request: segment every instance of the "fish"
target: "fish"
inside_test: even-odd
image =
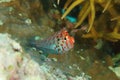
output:
[[[37,49],[35,50],[39,50],[43,52],[41,53],[52,54],[60,54],[64,53],[68,51],[74,47],[74,43],[75,43],[74,37],[70,36],[68,32],[64,27],[63,29],[55,33],[49,37],[45,39],[41,40],[36,40],[31,43],[31,45],[35,48]]]

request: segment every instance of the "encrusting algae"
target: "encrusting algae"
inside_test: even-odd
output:
[[[87,19],[88,26],[86,31],[88,32],[81,37],[86,38],[91,38],[96,39],[101,38],[111,41],[115,42],[119,40],[120,40],[119,28],[120,26],[120,19],[119,10],[117,10],[117,5],[119,5],[119,1],[115,0],[66,0],[66,4],[65,2],[64,7],[65,13],[62,15],[61,19],[63,19],[77,6],[81,7],[80,11],[78,13],[77,22],[75,24],[74,28],[76,28],[80,27],[81,23],[82,25],[86,20]],[[103,16],[104,15],[106,15],[104,16],[110,20],[103,19],[99,20],[97,19],[99,19]],[[102,22],[106,24],[103,24],[98,25],[95,23],[100,23]],[[104,28],[101,30],[99,30],[99,27],[103,27]],[[105,25],[105,29],[103,26]]]

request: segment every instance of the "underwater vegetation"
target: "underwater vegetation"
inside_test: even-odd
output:
[[[65,4],[64,2],[64,6],[63,8],[65,11],[62,16],[61,19],[65,19],[67,15],[68,15],[74,10],[77,14],[76,16],[77,22],[73,23],[75,24],[74,28],[80,28],[82,24],[87,23],[86,33],[83,33],[82,37],[85,38],[93,38],[94,40],[102,38],[103,39],[108,40],[114,42],[118,41],[119,39],[120,41],[120,32],[119,34],[120,30],[120,7],[119,9],[120,1],[118,0],[66,0]],[[63,1],[64,0],[57,0],[59,3]],[[77,7],[78,9],[75,8]]]

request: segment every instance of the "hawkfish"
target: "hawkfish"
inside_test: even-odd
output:
[[[45,39],[41,40],[37,40],[33,41],[30,43],[32,47],[36,48],[36,50],[39,50],[43,52],[41,53],[50,54],[61,54],[66,52],[73,48],[74,46],[75,41],[73,37],[69,35],[68,31],[64,28],[64,29],[61,30],[55,33],[49,37]]]

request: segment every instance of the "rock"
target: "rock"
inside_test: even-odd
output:
[[[15,41],[11,39],[9,34],[0,34],[0,80],[66,80],[70,79],[71,80],[89,80],[89,77],[86,77],[82,75],[77,75],[73,77],[74,76],[67,75],[60,69],[56,67],[50,66],[52,65],[45,63],[47,62],[41,63],[39,65],[39,63],[35,61],[32,57],[30,57],[28,53],[28,55],[22,54],[24,53],[21,46],[20,45],[20,44]]]

